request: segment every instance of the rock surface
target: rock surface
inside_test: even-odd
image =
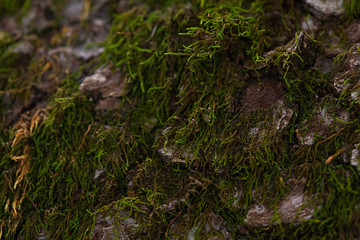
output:
[[[195,227],[188,229],[184,228],[185,226],[180,223],[174,224],[170,227],[168,234],[169,237],[176,236],[176,238],[180,237],[183,239],[193,240],[198,239],[200,235],[203,239],[218,240],[222,239],[231,240],[233,239],[231,235],[227,229],[227,225],[225,220],[220,216],[212,212],[202,214],[198,219],[198,222]],[[188,220],[186,216],[182,218],[184,222],[194,221],[189,219]]]
[[[115,218],[120,220],[117,222],[114,217],[99,215],[96,219],[95,226],[92,231],[91,237],[95,240],[101,240],[114,239],[125,240],[132,239],[133,234],[139,226],[133,218],[129,217],[130,213],[127,211],[121,210]]]
[[[274,104],[280,100],[284,100],[285,93],[280,82],[278,82],[272,79],[265,79],[260,83],[255,82],[250,84],[246,89],[242,96],[241,103],[243,107],[248,110],[257,110],[263,108],[267,108]]]
[[[341,62],[342,71],[341,71],[335,75],[333,81],[333,85],[336,90],[341,95],[344,91],[352,89],[350,88],[356,84],[350,80],[355,79],[360,76],[360,57],[358,52],[359,46],[360,48],[360,43],[356,43],[358,44],[355,44],[350,48],[346,54],[346,58]]]
[[[290,187],[288,191],[286,192],[284,197],[281,198],[278,204],[277,209],[278,218],[275,218],[275,211],[262,204],[256,204],[250,207],[247,213],[247,218],[246,216],[245,222],[251,226],[268,226],[272,224],[277,224],[282,223],[289,224],[287,223],[299,224],[303,221],[309,219],[314,215],[315,209],[311,202],[312,197],[308,197],[304,191],[304,180],[289,179],[287,183]]]
[[[343,0],[306,0],[306,2],[315,12],[316,13],[321,16],[327,16],[325,17],[332,16],[338,16],[344,12],[343,4],[344,4]]]
[[[79,89],[85,92],[94,99],[97,103],[95,109],[98,111],[107,110],[111,110],[119,107],[121,103],[120,97],[124,96],[129,93],[130,89],[127,84],[126,80],[126,76],[123,78],[119,72],[112,72],[110,66],[106,66],[98,69],[91,75],[86,77],[80,85]]]
[[[334,100],[330,100],[322,99],[323,104],[318,103],[316,107],[314,115],[309,120],[305,120],[296,130],[297,136],[301,143],[308,145],[313,145],[316,141],[315,137],[319,137],[326,138],[337,131],[344,126],[343,122],[349,122],[349,113],[345,109],[337,108],[336,109]]]

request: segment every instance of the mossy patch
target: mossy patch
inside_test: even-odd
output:
[[[163,1],[164,6],[155,1],[131,1],[122,5],[113,17],[110,33],[104,44],[105,50],[98,63],[82,62],[81,71],[63,75],[45,107],[29,107],[23,109],[21,119],[0,132],[0,183],[3,187],[0,192],[0,236],[7,239],[30,239],[42,237],[49,239],[96,239],[102,236],[124,236],[135,239],[201,239],[213,237],[228,239],[268,239],[272,238],[297,239],[337,238],[354,239],[359,237],[358,221],[360,193],[358,168],[354,164],[359,141],[359,111],[356,80],[359,74],[355,67],[359,55],[346,39],[337,46],[351,49],[338,55],[329,53],[333,46],[328,42],[322,29],[309,34],[300,28],[302,19],[301,4],[294,1],[197,1],[193,2]],[[59,55],[54,55],[51,67],[48,58],[30,55],[26,62],[17,65],[5,56],[21,42],[16,43],[5,35],[0,39],[1,61],[9,65],[1,67],[0,78],[6,80],[6,84],[0,83],[0,101],[10,103],[5,94],[24,88],[29,96],[33,87],[47,79],[55,72]],[[110,64],[116,67],[120,77],[125,77],[130,90],[113,97],[119,100],[120,107],[100,116],[95,111],[96,101],[106,98],[100,94],[95,98],[78,89],[84,77],[83,70],[90,75],[98,66]],[[323,56],[334,59],[334,64],[327,74],[314,64]],[[345,23],[357,14],[356,2],[349,1],[347,6],[353,10],[339,20]],[[3,116],[10,107],[6,106],[0,109]],[[24,82],[20,81],[24,72],[29,73]],[[261,221],[253,216],[261,216]]]

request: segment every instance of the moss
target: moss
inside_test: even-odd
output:
[[[312,67],[315,59],[325,53],[322,34],[312,36],[297,29],[300,14],[294,2],[264,1],[212,1],[198,1],[194,4],[162,0],[166,7],[155,1],[133,2],[127,4],[124,11],[114,16],[111,29],[101,61],[113,63],[125,75],[129,76],[130,93],[122,99],[121,109],[100,117],[94,114],[94,102],[77,90],[81,74],[68,75],[62,81],[47,107],[24,115],[17,125],[0,133],[1,179],[0,231],[3,237],[11,239],[20,238],[31,239],[40,234],[50,239],[90,239],[100,216],[111,216],[117,224],[120,232],[136,239],[187,238],[191,232],[196,237],[222,235],[220,230],[208,232],[207,218],[216,214],[226,221],[224,229],[234,238],[257,239],[279,238],[300,239],[334,238],[353,239],[358,238],[359,171],[342,160],[343,154],[348,155],[358,141],[358,101],[351,98],[350,92],[336,93],[330,79],[340,68],[327,75]],[[291,187],[291,178],[304,179],[304,194],[314,206],[314,216],[299,223],[277,223],[280,217],[278,206]],[[281,109],[290,109],[292,113],[288,123],[277,128],[279,111],[275,101],[271,107],[245,107],[243,96],[249,92],[249,86],[265,87],[268,81],[279,84],[283,92]],[[255,203],[267,206],[275,212],[270,226],[256,226],[246,223],[247,213]],[[322,126],[330,119],[333,124],[327,124],[328,132],[324,135],[317,129],[314,133],[314,144],[304,144],[301,136],[312,132],[311,122],[316,122],[321,114],[325,115]],[[16,89],[22,70],[9,63],[3,76],[8,82],[0,90]],[[20,68],[34,73],[25,87],[29,86],[41,77],[38,65],[44,64],[38,59],[32,59]],[[124,218],[131,219],[139,226],[130,231],[121,232]],[[344,110],[348,111],[350,121],[340,120],[338,112]],[[347,52],[337,57],[340,66],[347,59]],[[348,80],[353,89],[358,89],[355,81]],[[6,48],[12,43],[6,41],[0,45]],[[331,156],[333,162],[324,164]]]
[[[346,0],[344,4],[346,12],[346,15],[351,18],[356,18],[360,13],[360,3],[358,1],[350,0]]]
[[[19,11],[19,9],[22,9],[23,12],[26,12],[29,7],[31,3],[31,0],[17,0],[13,1],[9,0],[1,0],[0,3],[0,13],[3,17],[3,15],[8,15],[13,14]]]

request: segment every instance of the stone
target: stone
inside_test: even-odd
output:
[[[119,99],[110,97],[110,98],[103,99],[99,100],[98,104],[96,105],[95,110],[99,112],[100,111],[114,110],[115,109],[121,106],[121,100]]]
[[[176,237],[180,235],[182,239],[194,240],[201,236],[201,239],[218,240],[226,239],[231,240],[233,239],[230,233],[227,229],[227,222],[219,215],[212,212],[203,213],[197,218],[198,222],[195,227],[193,227],[190,229],[184,230],[184,225],[180,223],[181,224],[173,224],[169,230],[169,235],[171,240],[172,233],[174,233]],[[185,217],[181,222],[193,221]]]
[[[274,212],[263,205],[261,204],[256,204],[252,206],[251,206],[247,213],[247,215],[245,221],[248,225],[253,226],[267,226],[271,224],[272,220],[274,217]]]
[[[359,89],[355,89],[357,90],[352,91],[350,95],[353,100],[359,101],[360,94]]]
[[[110,69],[110,65],[102,68],[97,69],[94,74],[89,76],[84,79],[79,88],[80,90],[88,93],[94,97],[98,97],[100,92],[101,97],[105,99],[110,97],[113,98],[124,96],[131,90],[127,86],[126,81],[126,77],[122,78],[119,72],[112,73]]]
[[[160,208],[162,210],[166,212],[170,212],[176,210],[180,205],[180,201],[177,199],[173,199],[175,200],[168,201],[168,202],[161,205]]]
[[[289,123],[293,115],[293,110],[290,108],[285,107],[285,106],[282,100],[280,100],[276,106],[273,111],[273,120],[276,124],[276,130],[281,130],[285,128]]]
[[[74,73],[78,71],[80,66],[81,66],[81,62],[76,59],[73,55],[71,51],[68,51],[68,48],[64,48],[60,47],[61,48],[50,49],[52,50],[47,51],[47,56],[48,60],[53,62],[55,66],[54,69],[58,69],[63,73],[60,75],[56,75],[57,77],[62,78]],[[50,76],[51,75],[55,74],[54,73],[53,71],[49,71]]]
[[[210,212],[207,217],[205,221],[205,234],[208,234],[215,230],[216,232],[217,230],[218,234],[212,234],[208,239],[216,240],[219,239],[228,239],[228,240],[232,239],[231,235],[227,230],[226,225],[227,225],[225,220],[220,216],[214,213]]]
[[[350,159],[352,167],[353,166],[358,167],[359,155],[359,147],[360,146],[356,145],[356,148],[351,151],[351,159]]]
[[[45,240],[49,239],[49,238],[47,234],[43,228],[39,234],[35,236],[36,240]]]
[[[133,229],[135,229],[139,226],[133,218],[129,217],[129,211],[121,210],[118,215],[120,219],[117,224],[114,218],[107,215],[101,215],[97,216],[95,222],[95,226],[92,231],[91,235],[91,239],[97,240],[116,239],[126,240],[131,239],[130,237]]]
[[[104,169],[96,169],[94,173],[93,180],[95,181],[99,180],[99,178],[103,175],[105,175],[102,173],[105,173]]]
[[[18,28],[20,28],[18,22],[17,24],[16,17],[14,16],[10,16],[12,17],[8,17],[0,18],[0,30],[5,32],[11,35],[16,36],[18,37],[16,38],[20,38],[21,34],[21,30]]]
[[[356,83],[348,81],[350,79],[355,79],[359,77],[360,75],[360,56],[358,50],[359,48],[360,50],[360,43],[357,43],[352,46],[346,54],[345,61],[344,59],[341,65],[342,65],[342,71],[341,71],[334,76],[333,81],[333,85],[336,91],[340,94],[341,94],[348,89],[349,89]]]
[[[353,148],[348,153],[343,153],[342,158],[344,161],[345,162],[349,163],[359,171],[360,171],[360,166],[359,162],[360,158],[360,143],[356,143],[358,144],[354,144]]]
[[[74,49],[73,53],[76,57],[81,59],[85,61],[87,61],[91,59],[99,56],[104,50],[104,48],[102,47],[95,47],[88,49],[84,47],[79,47]]]
[[[186,159],[188,159],[190,161],[194,160],[195,158],[193,154],[188,152],[188,150],[186,150],[182,152],[175,150],[175,148],[173,147],[167,147],[165,146],[161,148],[158,151],[163,158],[168,162],[175,163],[179,163],[186,164]]]
[[[343,0],[305,0],[305,1],[311,8],[316,15],[320,17],[334,16],[338,16],[344,12],[343,4]]]
[[[274,104],[280,100],[285,99],[285,93],[280,82],[276,81],[272,79],[265,79],[260,83],[256,82],[252,83],[246,88],[241,100],[241,104],[244,109],[250,111],[267,108]]]
[[[347,83],[347,78],[345,74],[341,73],[337,73],[339,74],[336,74],[333,80],[333,85],[336,91],[340,94],[344,91],[350,87],[350,83],[348,81]]]
[[[92,75],[85,78],[83,82],[81,83],[79,88],[81,91],[85,91],[89,92],[97,90],[106,82],[106,78],[103,74],[99,73],[96,73]]]
[[[261,141],[266,133],[269,132],[275,132],[280,131],[288,126],[292,118],[294,112],[295,111],[290,108],[286,106],[285,105],[283,100],[278,100],[269,111],[271,112],[268,114],[273,116],[269,119],[270,120],[265,122],[263,121],[258,122],[254,127],[250,128],[248,134],[252,139],[256,139],[256,141]]]
[[[268,226],[272,224],[277,224],[282,223],[289,224],[291,223],[297,225],[301,223],[301,221],[309,219],[312,217],[315,211],[315,207],[308,202],[311,201],[311,197],[307,197],[304,191],[304,179],[299,180],[292,178],[287,181],[287,185],[289,185],[289,189],[284,196],[280,200],[277,207],[277,214],[279,214],[279,219],[274,219],[275,211],[265,205],[258,203],[251,206],[248,211],[245,221],[248,225],[255,227],[263,226]]]
[[[29,56],[33,55],[34,51],[34,47],[32,43],[29,41],[25,41],[27,40],[20,42],[10,47],[8,50],[9,53],[18,55],[23,56]]]
[[[346,28],[345,32],[346,31],[348,39],[350,42],[355,43],[360,41],[360,21],[354,21]]]
[[[174,145],[172,145],[168,146],[164,144],[161,148],[159,148],[158,152],[163,158],[166,162],[171,163],[179,163],[186,164],[187,160],[192,162],[195,158],[194,154],[190,152],[190,150],[186,148],[184,149],[176,149]],[[162,130],[161,134],[164,136],[170,131],[171,131],[172,128],[173,127],[169,126]]]
[[[327,102],[326,99],[322,99],[317,105],[311,118],[304,121],[302,123],[295,131],[299,140],[300,140],[301,144],[309,145],[313,145],[316,141],[315,136],[324,138],[328,137],[333,133],[339,129],[343,124],[342,122],[349,122],[349,113],[344,109],[338,108],[334,108],[332,104],[336,104],[332,101]],[[325,105],[321,106],[320,102],[325,102]]]
[[[22,33],[26,34],[31,32],[35,32],[39,34],[45,33],[47,31],[52,28],[56,25],[55,20],[56,19],[49,19],[49,16],[55,16],[55,14],[52,8],[52,1],[50,0],[44,0],[42,1],[32,1],[30,8],[26,13],[22,19],[21,21],[21,25]]]
[[[316,32],[316,30],[317,30],[319,26],[319,22],[315,19],[313,17],[309,17],[305,19],[301,22],[301,26],[302,30],[310,33],[312,32]]]
[[[315,61],[315,63],[313,69],[319,69],[322,73],[327,74],[329,74],[333,72],[334,71],[333,64],[333,58],[321,55],[322,56],[317,57]]]
[[[84,4],[83,1],[80,1],[77,0],[73,1],[69,1],[69,5],[68,3],[63,10],[62,14],[64,19],[70,23],[76,23],[81,21],[84,8]]]
[[[84,46],[79,46],[75,48],[71,47],[59,47],[48,51],[48,55],[61,54],[71,55],[81,60],[85,61],[89,61],[89,60],[99,56],[104,50],[104,48],[102,47],[95,47],[87,48]]]
[[[148,130],[149,131],[153,129],[156,125],[158,123],[158,119],[154,117],[144,120],[143,126],[144,124],[144,129]]]

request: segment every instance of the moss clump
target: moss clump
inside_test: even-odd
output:
[[[346,12],[346,15],[351,18],[355,18],[359,16],[360,12],[360,3],[358,1],[352,0],[346,0],[344,4]]]
[[[328,74],[312,66],[330,48],[324,33],[320,30],[312,35],[300,30],[302,12],[295,1],[227,1],[199,1],[184,3],[173,1],[162,1],[166,7],[153,1],[131,2],[124,5],[120,13],[114,15],[101,63],[113,63],[124,76],[129,76],[130,93],[121,97],[121,108],[99,118],[94,111],[94,103],[99,99],[90,99],[77,90],[81,73],[70,75],[63,79],[47,107],[27,112],[15,126],[0,133],[1,171],[0,185],[4,186],[0,192],[0,234],[6,238],[34,238],[40,235],[52,239],[67,238],[71,239],[96,238],[103,224],[114,233],[136,239],[177,239],[210,237],[258,239],[278,238],[303,239],[324,237],[350,239],[358,238],[359,171],[350,163],[359,140],[359,108],[357,99],[352,98],[352,94],[358,87],[355,81],[347,80],[348,87],[340,92],[334,85],[334,76],[348,70],[354,51],[346,52]],[[13,70],[15,75],[0,75],[8,81],[0,90],[14,89],[22,70],[34,69],[28,87],[43,75],[36,67],[41,60],[30,58],[29,62],[19,67],[10,62],[5,70]],[[295,214],[285,219],[283,209],[291,195],[305,203]],[[257,222],[248,216],[258,208],[264,209]],[[349,78],[356,79],[358,71],[349,72]],[[12,43],[5,41],[0,47],[8,48]],[[348,47],[349,43],[345,40],[341,45]]]
[[[274,30],[265,23],[268,19],[263,12],[278,9],[279,5],[264,4],[256,1],[252,4],[238,4],[236,9],[230,2],[215,6],[210,3],[203,4],[204,9],[199,9],[200,22],[192,28],[193,20],[188,22],[187,31],[181,34],[185,47],[179,51],[168,51],[165,56],[181,57],[173,59],[165,59],[168,65],[162,69],[175,72],[179,68],[171,69],[173,60],[181,69],[172,81],[171,87],[163,84],[161,88],[163,94],[168,89],[176,89],[177,98],[174,105],[167,105],[171,110],[166,124],[172,127],[157,141],[157,150],[166,145],[166,151],[175,153],[174,158],[183,159],[185,169],[174,163],[164,165],[179,176],[196,172],[198,182],[192,188],[184,189],[183,195],[188,196],[185,204],[187,211],[184,216],[199,216],[200,212],[212,210],[220,213],[234,225],[244,220],[249,207],[257,201],[253,193],[254,189],[262,197],[263,201],[275,206],[288,187],[285,180],[295,176],[306,176],[307,193],[322,192],[314,184],[330,169],[318,160],[333,155],[340,147],[339,142],[357,125],[352,125],[325,144],[293,148],[291,143],[296,141],[295,129],[303,120],[312,116],[318,97],[324,97],[329,87],[329,76],[315,70],[308,71],[317,55],[321,53],[321,49],[313,38],[302,32],[295,33],[291,27],[279,35],[293,34],[294,40],[287,45],[264,57],[263,53],[278,44]],[[282,131],[275,132],[265,128],[275,120],[268,117],[271,111],[261,110],[249,113],[236,110],[236,94],[243,91],[251,77],[258,78],[275,76],[284,83],[288,100],[295,113],[290,125]],[[270,231],[253,229],[249,237],[283,236],[310,237],[317,231],[328,232],[330,236],[335,236],[319,224],[328,217],[319,213],[320,220],[317,224],[311,220],[298,228],[287,226],[285,231],[275,227]],[[138,63],[140,67],[134,68],[133,58],[118,66],[132,66],[128,70],[140,86],[163,78],[156,78],[146,73],[157,72],[156,67],[149,71]],[[224,207],[217,204],[222,201],[218,196],[232,187],[240,188],[242,193],[238,204],[245,209],[234,211],[231,206]],[[293,5],[289,4],[287,9],[290,13],[283,19],[286,26],[299,14],[293,9]],[[264,137],[249,139],[249,129],[259,126]],[[137,34],[119,38],[118,44],[125,40],[135,44],[138,40]],[[146,94],[148,87],[140,87],[143,97],[151,103],[153,96]],[[151,54],[152,47],[136,49],[137,53]],[[157,168],[163,164],[156,154],[151,160]],[[149,41],[156,46],[156,39],[151,42],[149,26],[143,47]],[[161,182],[154,183],[160,196],[164,196],[162,192]],[[339,230],[342,223],[335,216],[332,226],[337,225]],[[337,172],[335,178],[341,178],[343,173]],[[356,179],[358,175],[357,171],[351,171]],[[153,61],[155,67],[164,65]],[[326,201],[333,202],[327,195]],[[338,216],[340,211],[331,213]],[[261,121],[261,126],[253,124]],[[141,32],[135,28],[132,32]],[[352,186],[352,191],[359,191]]]
[[[3,15],[8,15],[13,14],[19,11],[19,9],[22,9],[23,12],[26,12],[29,7],[31,3],[31,0],[17,0],[13,1],[9,0],[1,0],[0,3],[0,15],[5,16]]]

